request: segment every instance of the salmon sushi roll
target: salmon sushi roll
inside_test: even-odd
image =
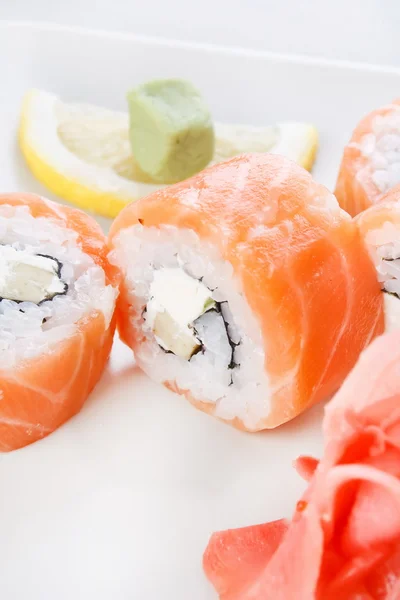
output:
[[[378,204],[358,215],[356,222],[364,239],[371,257],[376,267],[378,279],[383,293],[385,318],[385,326],[387,331],[400,328],[400,184],[386,194]]]
[[[51,433],[80,409],[102,374],[111,348],[115,324],[114,314],[119,278],[117,269],[108,263],[106,239],[94,220],[78,210],[58,205],[35,195],[25,194],[0,194],[0,451],[8,451],[23,447]]]
[[[361,120],[354,131],[351,138],[344,151],[336,186],[335,194],[341,207],[354,216],[380,201],[389,190],[400,183],[400,99],[388,105],[373,111]]]
[[[267,154],[247,154],[210,168],[192,178],[142,199],[126,207],[115,220],[110,233],[111,259],[122,271],[123,279],[119,301],[119,326],[122,339],[133,349],[139,366],[151,377],[184,396],[197,407],[249,432],[275,427],[289,420],[334,391],[354,364],[360,352],[383,328],[382,301],[374,267],[355,225],[328,190],[314,181],[308,172],[282,156]]]

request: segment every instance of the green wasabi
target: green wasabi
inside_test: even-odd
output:
[[[154,182],[167,184],[181,181],[202,170],[213,158],[215,142],[214,131],[210,112],[200,94],[192,84],[183,80],[171,79],[169,80],[157,80],[146,83],[128,93],[128,99],[130,118],[130,140],[135,162]]]

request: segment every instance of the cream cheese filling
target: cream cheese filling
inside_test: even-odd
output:
[[[195,323],[203,314],[216,306],[215,302],[212,297],[212,293],[202,281],[196,279],[187,274],[182,268],[176,267],[174,268],[162,268],[154,271],[154,277],[150,287],[150,297],[146,307],[146,322],[153,331],[158,343],[163,349],[188,360],[201,349],[202,343],[195,328]]]
[[[4,299],[13,300],[17,302],[31,302],[36,304],[52,298],[57,295],[64,294],[67,290],[67,284],[60,279],[61,265],[55,258],[38,254],[33,254],[23,250],[19,250],[7,245],[0,245],[0,297]]]

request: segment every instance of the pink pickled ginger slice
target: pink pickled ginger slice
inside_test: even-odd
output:
[[[394,332],[376,339],[363,354],[335,397],[327,406],[323,423],[324,451],[321,461],[308,457],[300,457],[295,464],[296,469],[309,484],[290,523],[283,520],[263,525],[214,534],[204,555],[205,572],[223,600],[400,600],[400,332]]]

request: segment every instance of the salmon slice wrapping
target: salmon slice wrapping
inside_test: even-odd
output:
[[[391,103],[373,111],[363,118],[357,126],[344,150],[336,186],[335,194],[342,208],[346,210],[350,215],[355,216],[371,206],[379,202],[388,191],[400,183],[400,98]]]
[[[113,224],[110,235],[111,261],[121,269],[123,278],[118,305],[119,329],[122,340],[133,349],[138,365],[152,378],[185,397],[198,408],[242,429],[253,431],[275,427],[291,419],[338,388],[366,345],[383,330],[383,302],[373,265],[356,226],[325,187],[315,182],[309,173],[283,156],[268,154],[247,154],[209,168],[192,178],[135,202],[122,211]]]
[[[118,270],[108,262],[106,239],[96,222],[81,211],[60,205],[31,194],[5,194],[0,196],[0,451],[8,451],[23,447],[48,435],[79,411],[104,370],[112,344],[116,321],[114,313],[120,278]]]
[[[282,521],[214,534],[204,555],[204,571],[223,600],[400,600],[400,332],[396,331],[377,338],[364,353],[336,396],[327,406],[323,423],[324,451],[320,461],[305,456],[297,460],[297,468],[309,482],[308,488],[299,502],[291,521]]]

